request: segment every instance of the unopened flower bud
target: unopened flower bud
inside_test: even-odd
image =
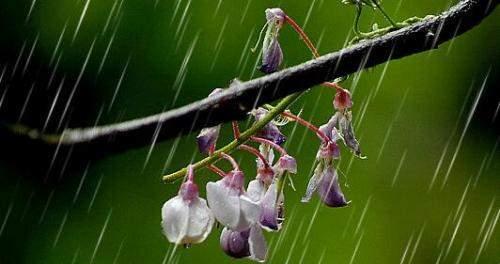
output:
[[[351,108],[353,103],[351,97],[350,93],[348,90],[344,89],[338,89],[336,93],[333,102],[334,108],[338,110],[342,110],[346,109]]]

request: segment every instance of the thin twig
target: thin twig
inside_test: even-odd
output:
[[[91,157],[103,156],[111,152],[116,152],[144,146],[151,144],[151,138],[155,135],[158,142],[203,128],[230,121],[244,119],[249,111],[255,107],[308,89],[316,85],[372,67],[385,62],[436,48],[442,43],[454,38],[471,29],[478,24],[494,10],[500,1],[482,0],[463,0],[442,14],[434,17],[428,17],[419,22],[374,38],[364,40],[357,44],[287,69],[268,75],[235,85],[212,97],[203,99],[178,108],[154,115],[114,124],[88,128],[65,129],[62,134],[45,134],[36,129],[32,129],[18,124],[2,124],[0,131],[10,136],[7,140],[22,140],[55,148],[60,147],[80,148]],[[211,155],[210,162],[217,158]]]

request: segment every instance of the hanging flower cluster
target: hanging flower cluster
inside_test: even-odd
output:
[[[280,131],[280,126],[290,122],[296,122],[304,126],[315,134],[320,141],[316,159],[318,164],[306,188],[302,201],[308,203],[316,192],[322,202],[329,207],[343,207],[349,204],[342,191],[334,161],[340,158],[339,142],[343,142],[356,156],[361,156],[360,147],[353,130],[351,108],[353,104],[350,93],[335,83],[325,83],[326,86],[335,88],[336,92],[333,102],[333,107],[336,111],[327,123],[318,127],[287,110],[280,113],[281,121],[269,117],[273,112],[274,106],[259,107],[249,113],[255,120],[254,126],[260,124],[259,129],[249,136],[241,139],[238,123],[233,121],[233,133],[239,150],[246,151],[256,156],[256,166],[255,177],[245,184],[245,174],[231,155],[220,150],[216,151],[216,145],[220,130],[220,125],[203,129],[196,138],[200,152],[211,157],[216,156],[231,163],[232,170],[226,171],[219,168],[213,162],[204,166],[218,174],[222,179],[206,184],[206,200],[200,198],[194,175],[194,166],[188,165],[186,176],[177,196],[167,201],[162,208],[162,226],[165,235],[170,242],[181,245],[188,245],[202,242],[209,234],[215,221],[224,227],[220,235],[220,246],[227,255],[236,258],[248,258],[261,262],[265,261],[267,256],[267,244],[262,231],[275,232],[280,230],[285,220],[284,200],[284,188],[291,174],[297,174],[297,161],[282,146],[287,137]],[[266,9],[267,22],[263,30],[267,28],[263,43],[261,72],[270,73],[278,70],[283,58],[283,54],[278,39],[278,33],[285,23],[289,23],[300,35],[317,58],[317,51],[300,27],[279,8]],[[214,96],[223,90],[217,87],[209,96]]]

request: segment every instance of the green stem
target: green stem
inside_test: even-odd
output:
[[[376,7],[390,23],[394,28],[399,28],[399,25],[393,21],[385,11],[379,4],[377,1],[378,0],[372,0],[372,2]]]
[[[194,170],[205,167],[210,164],[217,162],[220,158],[220,153],[230,153],[236,149],[247,141],[267,124],[272,121],[275,117],[279,115],[291,105],[295,100],[301,96],[305,92],[298,92],[288,96],[283,99],[259,121],[254,124],[247,130],[242,133],[239,138],[234,140],[225,146],[216,151],[211,155],[199,161],[192,165]],[[186,167],[176,172],[163,176],[163,181],[168,183],[175,181],[184,177],[186,173]]]

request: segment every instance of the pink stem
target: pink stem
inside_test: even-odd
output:
[[[254,155],[260,159],[266,168],[269,168],[270,166],[268,162],[264,156],[256,149],[250,146],[243,144],[239,146],[239,148],[248,152]]]
[[[222,177],[225,177],[226,173],[222,170],[216,166],[212,164],[210,164],[206,167],[209,169],[213,172],[217,174]]]
[[[233,167],[234,170],[240,170],[238,163],[234,160],[234,158],[227,154],[223,152],[222,153],[221,151],[220,156],[230,162]]]
[[[194,180],[194,170],[192,165],[189,165],[187,169],[187,181],[189,181],[193,182]]]
[[[326,143],[330,141],[330,138],[325,134],[321,131],[320,132],[319,128],[307,121],[295,115],[288,111],[286,111],[281,114],[284,116],[294,120],[300,124],[304,126],[314,132]]]
[[[285,19],[299,35],[309,49],[312,53],[315,58],[321,57],[320,56],[316,48],[305,32],[291,17],[287,16],[286,15]],[[337,89],[337,90],[342,89],[337,83],[331,82],[326,82],[322,85],[329,87]]]
[[[268,145],[275,149],[282,155],[287,155],[287,154],[286,150],[277,144],[272,141],[262,138],[254,136],[251,136],[250,139],[251,140],[255,142]]]
[[[302,28],[290,17],[289,16],[285,16],[286,23],[287,21],[299,35],[306,45],[310,50],[315,58],[317,58],[320,56],[317,50]]]

